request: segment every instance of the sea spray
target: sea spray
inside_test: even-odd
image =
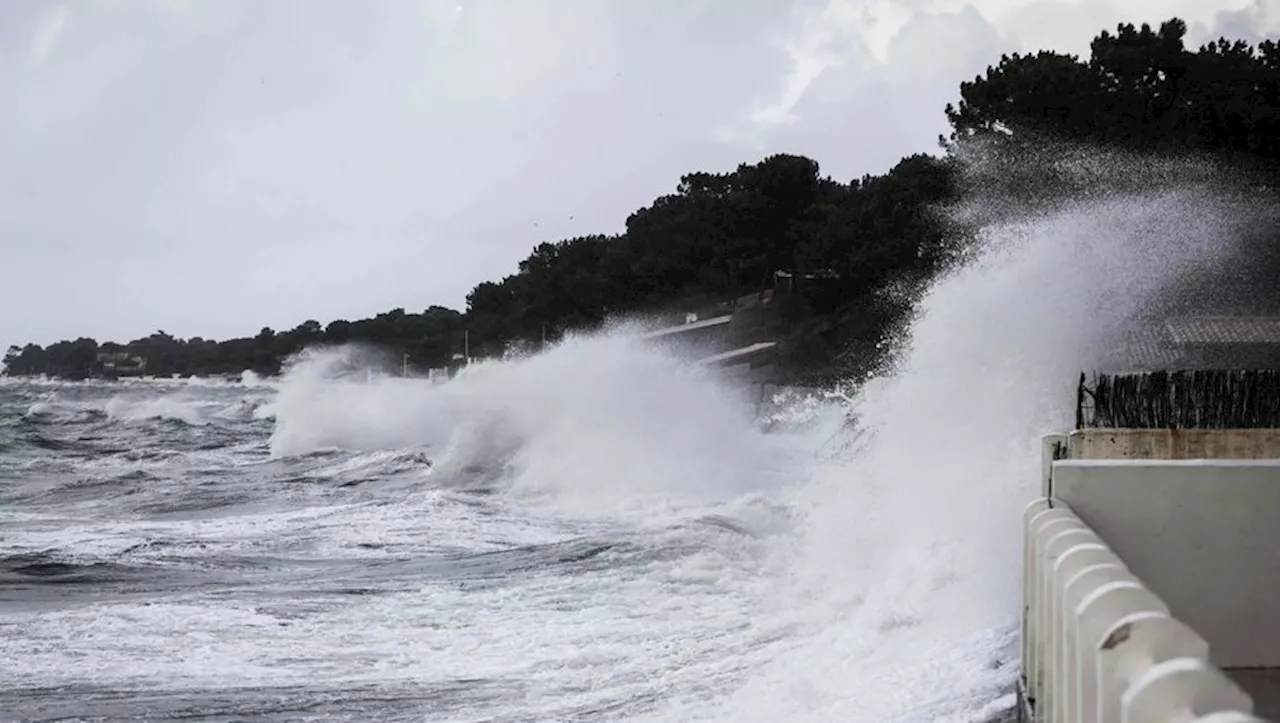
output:
[[[273,401],[259,408],[256,413],[259,418],[274,418],[275,426],[269,443],[274,456],[288,456],[331,448],[363,451],[438,444],[447,437],[450,424],[454,417],[448,396],[434,394],[426,381],[374,375],[363,350],[353,346],[308,350],[291,360]]]
[[[190,401],[173,395],[148,396],[132,395],[117,395],[107,402],[105,409],[108,418],[114,421],[133,422],[155,419],[179,421],[189,425],[202,425],[208,423],[203,415],[202,410]]]
[[[626,698],[616,716],[652,720],[868,721],[979,720],[1005,704],[1015,674],[1020,564],[1019,512],[1037,492],[1039,437],[1071,426],[1077,373],[1110,360],[1133,325],[1169,295],[1237,252],[1237,240],[1268,213],[1245,195],[1195,177],[1183,183],[1167,173],[1145,190],[1130,179],[1120,191],[1105,191],[1124,164],[1076,162],[1065,176],[1090,192],[1059,186],[1044,198],[1023,192],[1018,206],[978,184],[955,216],[973,230],[973,255],[923,293],[891,373],[866,382],[844,406],[831,399],[821,421],[766,434],[751,419],[751,405],[731,385],[620,332],[576,339],[526,359],[477,365],[445,384],[348,374],[339,349],[308,354],[291,367],[266,415],[276,419],[271,449],[278,458],[331,447],[353,450],[421,448],[433,462],[421,485],[497,491],[513,506],[574,520],[625,521],[681,550],[694,541],[706,545],[671,578],[664,562],[609,578],[580,577],[572,590],[550,587],[556,606],[537,604],[542,589],[519,589],[486,608],[486,625],[527,624],[515,649],[492,640],[485,673],[505,676],[504,656],[533,656],[547,666],[541,694],[569,679],[591,700]],[[723,520],[715,529],[747,531],[743,537],[686,536],[695,520]],[[542,697],[546,715],[581,708]],[[476,632],[468,626],[445,649],[466,648]]]
[[[547,352],[517,361],[477,363],[445,383],[387,377],[369,379],[334,369],[349,369],[343,348],[308,354],[290,366],[275,401],[261,412],[277,420],[271,443],[273,455],[286,456],[329,447],[360,451],[422,446],[433,461],[433,484],[473,488],[502,487],[520,496],[584,514],[657,501],[674,504],[707,503],[794,481],[801,467],[788,466],[799,452],[791,436],[765,434],[753,420],[748,396],[716,375],[622,329],[606,335],[572,337]]]
[[[780,592],[778,610],[795,610],[797,630],[805,630],[708,718],[733,720],[870,721],[969,720],[987,715],[992,701],[1007,693],[1016,671],[1013,647],[1019,602],[1020,510],[1037,492],[1040,435],[1069,428],[1073,418],[1074,385],[1078,372],[1113,357],[1118,342],[1156,298],[1234,254],[1239,237],[1266,212],[1240,197],[1200,183],[1166,183],[1148,193],[1099,194],[1091,201],[1054,200],[977,228],[978,252],[970,262],[939,280],[921,300],[892,375],[864,385],[851,410],[861,434],[843,459],[825,466],[791,498],[807,520],[793,556],[791,588]],[[1101,164],[1111,174],[1124,169]]]
[[[1165,188],[1038,209],[983,225],[977,259],[938,282],[922,299],[893,374],[872,379],[847,397],[762,424],[751,396],[676,357],[618,334],[576,339],[530,359],[475,365],[445,384],[378,375],[352,350],[317,350],[300,357],[283,379],[261,386],[168,382],[0,383],[0,467],[9,471],[0,499],[10,551],[0,558],[0,576],[10,575],[9,634],[0,637],[0,708],[20,717],[296,717],[298,713],[345,720],[982,721],[1006,705],[1017,665],[1018,511],[1036,491],[1038,435],[1070,424],[1076,373],[1105,354],[1132,314],[1194,278],[1202,261],[1224,258],[1233,234],[1259,217],[1210,190]],[[208,425],[156,420],[140,403],[163,397],[192,407]],[[108,418],[105,409],[116,396],[144,419]],[[22,416],[53,391],[57,396],[47,414]]]

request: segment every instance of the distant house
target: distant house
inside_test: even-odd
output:
[[[818,313],[826,313],[832,311],[847,300],[844,290],[842,278],[838,272],[830,269],[822,269],[808,272],[779,270],[774,273],[768,301],[777,296],[789,296],[794,295],[803,297],[812,309]]]
[[[780,270],[775,271],[773,278],[773,287],[776,291],[795,292],[804,287],[815,286],[826,286],[839,283],[841,278],[838,272],[830,269],[823,269],[810,272],[803,272]]]
[[[123,376],[140,376],[146,373],[147,362],[144,357],[133,355],[126,351],[113,351],[99,352],[96,358],[98,370],[101,376],[108,378],[115,378]]]
[[[1169,318],[1153,324],[1128,338],[1117,352],[1120,366],[1137,371],[1163,369],[1280,369],[1280,317],[1214,316],[1185,316]]]

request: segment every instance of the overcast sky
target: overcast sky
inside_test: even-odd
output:
[[[1280,29],[1279,0],[536,0],[5,0],[0,5],[0,237],[0,346],[86,335],[124,341],[161,329],[181,337],[251,335],[264,325],[286,330],[306,319],[358,318],[399,306],[415,312],[435,303],[463,308],[465,294],[479,281],[501,279],[538,242],[622,229],[627,214],[675,187],[682,172],[725,170],[776,152],[806,153],[838,180],[885,171],[904,154],[933,151],[960,82],[979,73],[1003,52],[1047,48],[1083,53],[1095,33],[1123,21],[1157,23],[1175,14],[1190,21],[1194,43],[1222,34],[1256,39]]]

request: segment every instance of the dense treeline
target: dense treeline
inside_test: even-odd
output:
[[[11,374],[91,375],[99,351],[122,351],[146,358],[148,374],[212,374],[251,370],[273,374],[289,354],[313,344],[364,341],[405,353],[416,367],[444,366],[463,349],[465,329],[473,355],[485,355],[598,324],[609,316],[665,307],[681,297],[737,295],[766,288],[776,270],[831,270],[840,274],[840,298],[861,305],[887,285],[926,280],[951,259],[963,229],[948,228],[936,211],[958,195],[958,159],[972,146],[1018,149],[1019,144],[1051,138],[1143,152],[1227,154],[1268,174],[1280,159],[1280,46],[1269,40],[1255,46],[1223,39],[1190,52],[1184,47],[1186,25],[1175,18],[1158,27],[1123,25],[1094,39],[1088,60],[1050,52],[1005,56],[984,74],[960,86],[960,102],[944,109],[952,129],[941,157],[919,155],[906,158],[885,174],[842,182],[823,176],[815,160],[779,154],[725,173],[693,172],[682,177],[675,191],[632,213],[621,235],[583,237],[538,245],[513,274],[498,282],[482,282],[468,296],[465,314],[435,306],[418,315],[398,309],[361,321],[306,322],[285,333],[264,329],[255,337],[216,342],[195,338],[181,341],[162,332],[122,345],[84,339],[10,349],[4,360]]]
[[[1173,18],[1157,28],[1120,25],[1116,33],[1103,32],[1092,41],[1090,60],[1050,52],[1004,56],[986,75],[961,85],[961,102],[945,109],[953,131],[951,142],[987,137],[1014,138],[1020,128],[1050,133],[1061,139],[1104,144],[1135,151],[1188,152],[1224,152],[1268,165],[1280,160],[1280,46],[1270,39],[1255,46],[1222,38],[1191,53],[1184,48],[1185,22]]]
[[[220,342],[194,337],[187,340],[178,339],[162,331],[126,344],[108,342],[101,344],[89,338],[58,342],[45,348],[32,344],[20,348],[11,346],[5,359],[10,374],[20,375],[41,374],[71,378],[83,378],[103,371],[98,359],[99,353],[117,353],[146,359],[145,373],[163,376],[233,374],[251,370],[264,375],[279,372],[281,361],[307,347],[324,343],[364,342],[373,345],[400,350],[414,360],[444,360],[449,357],[456,341],[459,349],[463,332],[463,314],[434,305],[421,314],[409,314],[399,308],[368,319],[351,322],[339,319],[323,327],[318,321],[308,320],[289,331],[279,332],[265,327],[254,337],[232,339]]]
[[[598,323],[610,315],[664,307],[673,299],[692,296],[723,298],[766,289],[776,270],[833,270],[841,276],[849,298],[877,287],[893,277],[928,274],[945,259],[942,228],[930,215],[931,205],[948,200],[953,170],[949,161],[920,155],[904,159],[886,176],[862,178],[844,185],[820,174],[817,162],[801,156],[776,155],[724,174],[694,173],[682,177],[676,191],[631,214],[621,235],[584,237],[539,245],[511,277],[478,285],[468,297],[467,322],[482,352],[495,353],[512,340],[531,340]]]

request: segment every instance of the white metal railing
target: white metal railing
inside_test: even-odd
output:
[[[1061,501],[1043,497],[1029,505],[1024,512],[1025,543],[1022,660],[1024,710],[1042,723],[1243,723],[1255,720],[1252,699],[1209,662],[1208,644],[1194,631],[1170,615],[1166,604],[1134,575],[1095,532]]]

